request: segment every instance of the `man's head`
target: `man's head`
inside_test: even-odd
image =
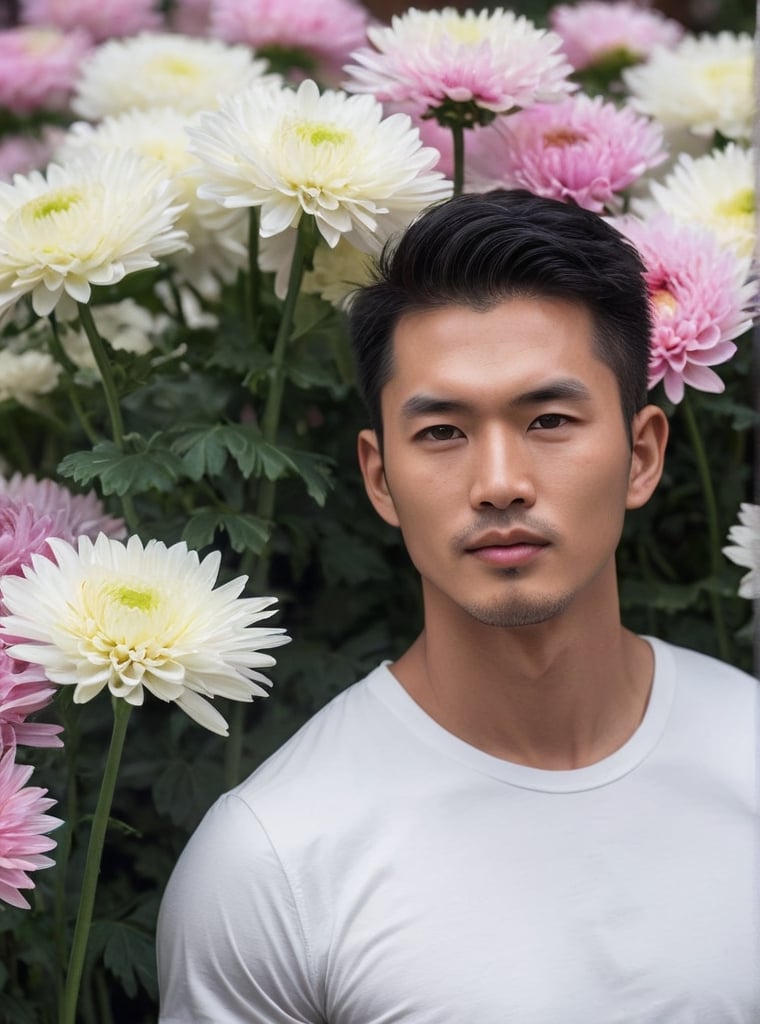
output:
[[[592,316],[596,354],[614,373],[618,383],[622,412],[628,433],[634,414],[646,404],[648,359],[651,322],[642,262],[632,245],[598,216],[574,206],[521,191],[496,190],[485,194],[465,194],[431,208],[410,227],[395,248],[388,248],[381,259],[379,280],[358,292],[351,307],[349,322],[360,389],[367,405],[373,430],[382,438],[381,393],[393,371],[393,341],[396,328],[403,315],[455,305],[485,311],[508,298],[561,298],[584,306]]]

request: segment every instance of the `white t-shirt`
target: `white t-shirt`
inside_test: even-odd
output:
[[[337,697],[253,775],[212,807],[177,864],[164,899],[159,924],[158,950],[163,1024],[317,1024],[756,1024],[760,1019],[760,821],[758,801],[758,683],[735,669],[695,653],[652,640],[656,664],[652,695],[640,727],[622,748],[595,765],[565,772],[528,768],[488,755],[446,732],[411,699],[385,665]]]

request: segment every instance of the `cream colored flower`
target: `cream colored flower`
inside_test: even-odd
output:
[[[83,63],[72,108],[79,116],[92,120],[123,113],[131,109],[148,109],[157,106],[171,106],[186,113],[216,108],[222,97],[236,94],[265,75],[267,64],[262,60],[255,60],[249,46],[228,46],[217,40],[193,38],[167,33],[144,33],[130,38],[110,40],[97,48]],[[280,76],[265,76],[272,81],[278,81]]]
[[[13,400],[24,406],[34,409],[39,407],[41,397],[55,390],[61,370],[57,363],[45,352],[32,350],[17,352],[10,349],[1,349],[0,354],[0,403]]]
[[[750,570],[742,579],[739,588],[739,596],[750,599],[760,599],[760,506],[742,502],[739,513],[739,524],[729,528],[728,540],[732,543],[721,550],[733,562]]]
[[[98,332],[115,350],[129,352],[138,355],[144,355],[154,347],[154,339],[169,323],[169,317],[156,318],[145,308],[129,297],[118,303],[100,305],[92,307],[92,312]],[[95,371],[97,368],[89,340],[84,331],[69,323],[62,323],[59,328],[63,347],[67,355],[78,367]]]
[[[375,262],[373,257],[357,249],[345,240],[341,240],[334,249],[320,245],[315,252],[313,262],[313,269],[305,274],[302,287],[304,292],[310,294],[317,294],[337,308],[344,308],[350,301],[350,296],[356,289],[369,283],[372,279]]]
[[[632,207],[644,219],[657,208],[663,210],[676,220],[686,223],[697,224],[710,228],[724,245],[733,247],[741,257],[753,255],[755,244],[755,176],[753,151],[730,143],[725,150],[716,150],[706,156],[695,159],[684,153],[663,183],[654,182],[650,185],[651,199],[636,200]]]
[[[671,128],[688,127],[694,134],[710,136],[717,131],[729,139],[747,140],[751,137],[755,103],[753,80],[753,42],[750,35],[722,32],[716,35],[688,36],[675,49],[657,48],[647,62],[623,72],[624,83],[631,94],[631,103],[634,108],[657,119],[664,125]]]
[[[304,213],[312,215],[323,238],[333,247],[343,235],[364,251],[377,252],[389,234],[401,229],[427,204],[450,194],[450,186],[440,173],[429,170],[439,160],[437,151],[423,147],[407,116],[399,114],[383,119],[381,105],[371,96],[350,96],[333,90],[320,94],[315,83],[306,79],[296,91],[257,85],[228,100],[218,112],[202,114],[199,127],[190,127],[191,149],[203,163],[206,179],[198,193],[230,208],[261,207],[260,230],[265,238],[297,226]]]
[[[169,547],[153,539],[144,546],[135,535],[125,543],[100,535],[95,542],[80,537],[77,548],[55,537],[48,541],[54,560],[35,555],[25,577],[4,577],[1,597],[10,614],[0,622],[0,633],[11,638],[10,655],[41,666],[52,683],[74,687],[74,702],[85,703],[107,687],[111,694],[137,707],[144,702],[146,690],[163,701],[175,703],[196,721],[212,731],[226,736],[227,723],[206,698],[220,696],[245,702],[267,694],[268,679],[258,670],[274,665],[274,659],[261,651],[289,642],[282,628],[256,627],[252,624],[272,616],[273,598],[241,598],[245,576],[214,588],[221,560],[217,551],[202,560],[182,542]]]
[[[204,181],[196,158],[188,151],[189,138],[185,128],[197,123],[198,117],[170,107],[156,107],[148,110],[133,110],[120,115],[106,117],[97,127],[81,122],[74,124],[57,152],[57,159],[64,163],[89,151],[103,152],[129,150],[156,161],[171,180],[184,207],[175,225],[188,234],[188,247],[168,255],[167,262],[176,268],[180,278],[209,298],[216,298],[220,289],[219,281],[231,282],[241,268],[247,265],[247,241],[248,219],[245,211],[224,209],[215,201],[198,197],[198,187]]]
[[[176,189],[158,164],[130,152],[112,152],[95,155],[90,154],[65,166],[50,164],[46,178],[39,172],[15,177],[13,186],[0,182],[0,313],[30,292],[35,312],[41,316],[51,312],[65,293],[77,302],[89,302],[92,285],[114,285],[130,273],[157,265],[157,258],[186,246],[186,234],[174,226],[181,209],[175,204]]]

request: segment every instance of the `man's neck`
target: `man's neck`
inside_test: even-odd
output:
[[[653,655],[649,645],[621,627],[614,602],[610,609],[573,609],[545,624],[513,628],[486,626],[454,609],[426,616],[426,629],[391,669],[416,702],[445,729],[474,746],[500,758],[538,768],[557,770],[580,768],[599,761],[621,747],[639,726],[649,699],[653,673]]]

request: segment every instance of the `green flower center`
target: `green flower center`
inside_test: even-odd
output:
[[[145,612],[152,612],[160,605],[160,599],[158,593],[150,588],[141,589],[124,585],[117,585],[109,588],[109,596],[124,607]]]
[[[151,69],[159,74],[163,73],[174,78],[190,80],[201,78],[201,72],[197,65],[186,59],[181,57],[165,55],[160,57],[153,61]]]
[[[753,189],[750,188],[741,190],[731,197],[716,204],[715,210],[719,216],[728,217],[740,217],[753,215],[755,211],[755,198]]]
[[[84,196],[80,190],[75,188],[62,188],[32,200],[24,204],[22,212],[25,218],[35,222],[43,220],[56,214],[68,212],[71,208],[76,206],[83,201]]]
[[[351,137],[351,133],[337,128],[330,124],[309,122],[301,122],[295,126],[295,132],[299,139],[314,147],[318,147],[327,144],[337,146],[345,144]]]

